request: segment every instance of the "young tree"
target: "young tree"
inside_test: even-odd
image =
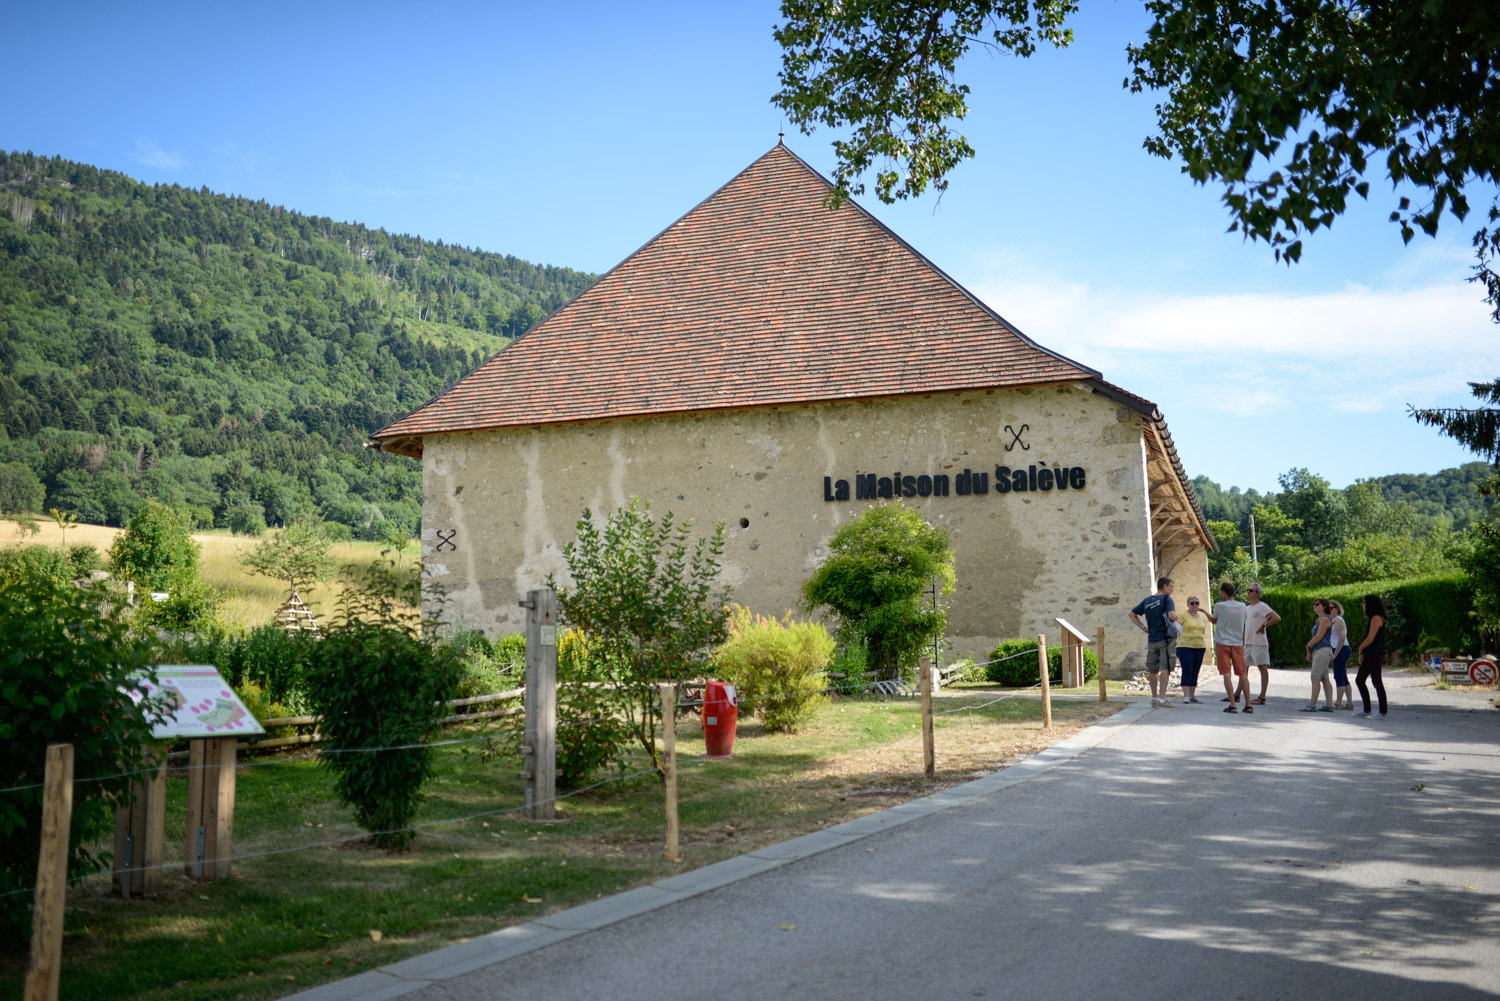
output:
[[[333,573],[336,561],[329,551],[330,544],[320,525],[307,521],[296,521],[274,534],[268,536],[240,557],[241,564],[252,572],[286,582],[292,592],[305,592],[315,584],[328,580]]]
[[[954,560],[948,531],[926,523],[918,512],[899,504],[875,505],[835,533],[829,544],[829,555],[803,587],[803,606],[809,612],[828,606],[840,620],[840,638],[846,642],[863,640],[868,650],[868,664],[879,679],[897,679],[902,669],[914,664],[919,653],[947,629],[946,608],[933,608],[922,600],[937,579],[941,595],[952,594],[955,582]]]
[[[1420,423],[1437,429],[1443,434],[1459,442],[1500,469],[1500,378],[1491,383],[1470,383],[1472,395],[1486,406],[1470,408],[1422,408],[1408,407],[1409,414]],[[1493,492],[1500,483],[1500,475],[1490,481],[1488,491]]]
[[[691,538],[689,521],[677,521],[670,510],[659,521],[651,517],[649,507],[638,499],[609,515],[601,532],[587,508],[577,523],[577,538],[563,549],[574,588],[562,589],[550,574],[547,583],[557,593],[563,619],[583,633],[590,657],[608,679],[619,683],[629,727],[658,770],[656,687],[659,682],[682,681],[702,674],[714,648],[725,639],[729,592],[718,584],[725,528],[721,521],[709,538]]]

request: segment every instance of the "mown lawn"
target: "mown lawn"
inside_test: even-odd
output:
[[[1042,730],[1040,701],[1017,698],[937,719],[937,781],[922,780],[919,703],[915,700],[841,699],[825,707],[799,735],[773,735],[742,719],[733,760],[706,761],[696,718],[679,721],[682,864],[662,859],[664,828],[661,785],[649,777],[603,786],[558,804],[567,823],[541,826],[499,811],[519,805],[522,793],[515,756],[488,753],[483,742],[443,748],[418,823],[429,823],[407,853],[390,855],[354,840],[291,851],[285,849],[359,836],[330,793],[330,777],[309,757],[256,762],[239,770],[234,877],[225,883],[195,884],[181,875],[186,778],[169,778],[166,887],[158,898],[125,902],[109,895],[105,878],[80,883],[68,901],[62,998],[179,1001],[273,998],[783,840],[967,780],[1033,752],[1124,706],[1125,702],[1057,701],[1052,732]],[[19,996],[24,973],[24,952],[0,955],[0,996]],[[937,709],[981,703],[999,692],[966,688],[937,695]]]

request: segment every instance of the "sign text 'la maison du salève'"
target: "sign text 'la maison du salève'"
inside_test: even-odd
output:
[[[888,477],[874,473],[855,473],[853,500],[870,500],[921,497],[948,497],[951,493],[959,496],[986,495],[991,492],[990,472],[976,472],[966,468],[950,478],[949,474],[904,474],[899,471]],[[998,494],[1071,490],[1084,490],[1087,480],[1083,467],[1037,463],[1023,468],[998,465],[994,471],[993,492]],[[823,481],[823,500],[830,502],[851,500],[850,480],[824,476]]]

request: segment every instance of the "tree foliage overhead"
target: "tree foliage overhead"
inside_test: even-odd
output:
[[[1371,173],[1382,175],[1405,192],[1391,216],[1406,241],[1418,231],[1434,234],[1445,212],[1463,221],[1470,216],[1469,192],[1478,185],[1490,201],[1485,222],[1473,236],[1479,259],[1474,278],[1484,283],[1500,320],[1500,276],[1489,266],[1500,244],[1500,206],[1493,198],[1500,153],[1500,101],[1495,84],[1500,47],[1500,5],[1419,0],[1271,0],[1265,3],[1230,3],[1223,0],[1147,0],[1153,22],[1142,42],[1127,46],[1128,89],[1161,91],[1157,134],[1145,140],[1147,151],[1177,161],[1196,183],[1222,185],[1233,228],[1273,247],[1278,260],[1298,260],[1304,234],[1332,224],[1353,195],[1367,198]],[[818,126],[850,127],[852,139],[834,142],[836,199],[864,190],[857,178],[879,161],[876,192],[885,201],[920,195],[929,184],[943,191],[950,170],[976,153],[956,127],[966,114],[970,88],[959,79],[960,63],[975,46],[1027,56],[1042,42],[1066,46],[1076,3],[1009,0],[784,0],[776,38],[783,48],[781,90],[771,99],[807,134]]]
[[[781,10],[785,21],[774,32],[784,51],[780,79],[782,87],[773,100],[805,134],[820,126],[852,128],[851,139],[834,141],[837,157],[831,206],[865,190],[861,176],[876,163],[887,165],[876,174],[876,192],[884,202],[921,195],[929,184],[939,191],[947,189],[949,171],[976,153],[965,138],[947,123],[965,118],[970,88],[956,79],[959,60],[975,45],[1027,58],[1043,43],[1066,47],[1073,35],[1063,22],[1078,8],[1071,0],[963,0],[908,3],[885,0],[784,0]]]
[[[191,513],[195,525],[283,525],[312,513],[372,538],[388,520],[414,531],[420,511],[420,474],[415,463],[362,448],[369,433],[419,406],[586,287],[591,275],[304,214],[253,200],[168,185],[143,185],[121,174],[60,159],[0,151],[0,502],[7,507],[40,503],[74,513],[83,521],[122,525],[151,498]]]

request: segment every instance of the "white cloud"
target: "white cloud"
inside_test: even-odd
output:
[[[182,167],[185,161],[179,152],[163,150],[156,142],[145,139],[138,139],[130,158],[137,163],[149,167],[167,170],[175,170]]]
[[[1239,293],[1165,294],[1099,288],[1067,277],[1025,273],[1025,264],[1010,263],[1005,277],[975,282],[974,292],[1035,340],[1101,371],[1105,378],[1160,401],[1242,415],[1293,402],[1329,413],[1368,413],[1452,396],[1464,390],[1465,381],[1500,373],[1500,334],[1474,287],[1459,283],[1343,288],[1316,294]]]

